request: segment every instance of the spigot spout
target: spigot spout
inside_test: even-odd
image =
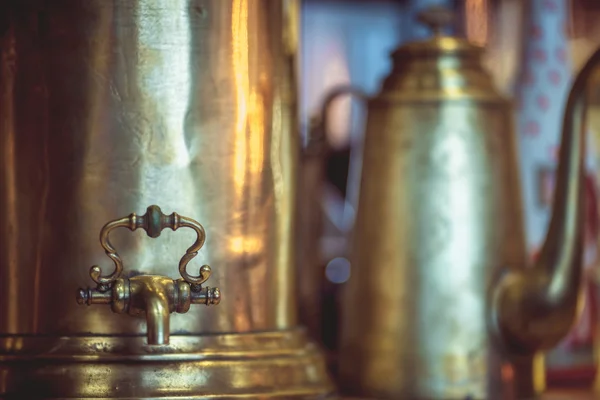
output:
[[[170,320],[169,301],[164,291],[158,290],[155,288],[146,288],[144,297],[146,314],[147,328],[147,341],[149,345],[165,345],[169,344],[170,328]]]
[[[585,183],[584,166],[586,131],[587,86],[591,76],[600,64],[600,48],[591,57],[575,79],[565,109],[553,212],[548,233],[537,262],[533,267],[512,271],[505,275],[494,291],[493,304],[494,325],[503,343],[508,346],[512,353],[530,354],[553,347],[568,333],[576,319],[579,302],[583,264],[584,193]]]

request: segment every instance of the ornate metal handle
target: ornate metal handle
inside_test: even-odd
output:
[[[179,263],[179,271],[183,279],[191,285],[202,285],[210,276],[211,270],[208,265],[201,266],[198,276],[191,276],[186,270],[187,265],[197,254],[204,244],[206,236],[203,226],[195,220],[180,215],[174,212],[169,215],[164,215],[159,206],[153,205],[147,208],[146,214],[139,216],[133,213],[128,216],[107,223],[100,232],[100,242],[108,257],[112,259],[115,265],[115,269],[110,275],[102,276],[102,268],[97,265],[91,266],[90,273],[92,280],[102,287],[108,287],[121,276],[123,269],[123,262],[109,239],[110,231],[123,226],[133,231],[137,229],[144,229],[149,237],[155,238],[159,237],[163,229],[169,228],[174,231],[181,227],[187,227],[192,229],[197,233],[197,238],[193,245],[188,248]]]
[[[192,304],[216,305],[220,303],[221,293],[219,288],[201,287],[209,277],[212,269],[207,265],[202,265],[199,276],[192,276],[187,273],[186,267],[190,260],[196,256],[203,245],[206,237],[204,229],[197,221],[174,213],[167,215],[163,214],[158,206],[154,205],[147,208],[146,214],[138,217],[134,212],[128,216],[107,223],[100,232],[100,242],[106,253],[114,261],[115,269],[110,275],[102,276],[102,269],[96,265],[91,267],[90,276],[97,285],[97,288],[80,288],[77,292],[76,298],[79,305],[110,304],[114,313],[127,313],[133,316],[145,315],[147,322],[148,345],[159,345],[168,344],[170,332],[170,313],[186,313]],[[151,238],[159,237],[163,229],[169,228],[174,231],[181,227],[189,227],[197,233],[196,241],[187,250],[179,262],[179,271],[183,279],[173,280],[165,276],[153,275],[140,275],[129,278],[121,278],[124,264],[109,239],[110,231],[120,227],[125,227],[133,231],[142,227]]]

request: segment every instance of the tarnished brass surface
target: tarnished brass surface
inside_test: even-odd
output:
[[[226,294],[218,307],[191,307],[187,313],[170,315],[170,343],[165,349],[178,353],[178,342],[188,337],[203,343],[205,335],[228,339],[237,334],[287,335],[297,324],[294,282],[295,209],[298,144],[294,71],[297,48],[298,5],[296,0],[8,0],[0,2],[0,251],[0,333],[8,343],[42,336],[51,342],[74,337],[146,342],[145,320],[111,312],[111,306],[79,307],[73,296],[75,290],[90,281],[84,266],[106,262],[105,253],[97,244],[97,230],[113,218],[142,211],[150,204],[159,204],[166,213],[176,211],[201,221],[209,235],[196,260],[216,267],[210,280]],[[317,355],[302,346],[285,356],[286,367],[258,347],[248,368],[239,368],[235,357],[221,363],[196,364],[189,352],[182,350],[170,364],[146,364],[143,356],[136,365],[108,368],[100,362],[79,363],[77,353],[65,355],[57,368],[30,360],[3,365],[3,388],[48,387],[50,397],[75,396],[83,386],[90,397],[119,396],[120,390],[130,390],[128,396],[171,397],[169,391],[153,385],[166,382],[181,389],[177,394],[193,397],[201,386],[211,393],[253,393],[253,386],[276,396],[289,390],[324,394],[330,386]],[[176,263],[196,236],[192,230],[167,231],[151,241],[140,232],[116,231],[111,237],[128,267],[126,277],[143,287],[149,283],[137,276],[153,274],[177,280]],[[9,381],[16,376],[31,376],[25,387]],[[40,372],[68,374],[51,383]],[[109,385],[127,375],[130,389]],[[311,385],[303,387],[304,374],[310,374]],[[98,346],[94,358],[101,359],[104,349]],[[151,378],[165,367],[164,378]],[[203,358],[200,346],[195,357]]]
[[[403,46],[393,54],[394,66],[377,96],[369,100],[359,204],[355,228],[351,276],[344,293],[339,361],[340,383],[344,392],[350,395],[394,399],[533,399],[543,388],[543,358],[539,351],[555,345],[568,331],[576,315],[581,274],[582,236],[582,166],[584,150],[582,86],[587,79],[588,66],[576,81],[566,110],[557,189],[551,226],[539,265],[527,267],[517,158],[511,106],[494,88],[490,75],[481,67],[481,49],[463,40],[439,34],[439,27],[450,19],[446,11],[435,8],[420,17],[437,32],[432,39]]]
[[[203,263],[220,265],[215,280],[223,291],[236,294],[217,309],[193,310],[172,320],[172,330],[190,332],[234,332],[287,328],[295,323],[292,265],[293,216],[297,139],[294,124],[293,56],[296,49],[286,19],[292,2],[264,0],[129,1],[59,0],[51,6],[41,1],[10,1],[2,3],[1,124],[2,172],[0,179],[0,203],[3,217],[0,223],[0,305],[0,332],[20,334],[91,332],[100,334],[140,332],[141,326],[130,319],[115,320],[107,308],[90,313],[78,308],[68,290],[88,281],[82,265],[99,263],[105,256],[97,247],[97,230],[107,221],[157,203],[165,210],[195,216],[211,234],[199,258]],[[118,231],[114,237],[137,272],[171,275],[174,255],[184,251],[191,239],[190,233],[166,234],[149,246],[141,234],[129,237]]]
[[[189,311],[191,304],[219,304],[221,297],[219,288],[201,287],[210,278],[211,270],[207,264],[200,267],[198,276],[191,276],[186,270],[187,265],[198,253],[205,241],[206,235],[203,226],[193,219],[173,213],[165,216],[159,207],[155,205],[148,207],[146,214],[139,216],[133,213],[128,216],[107,223],[100,232],[100,241],[105,253],[114,261],[115,269],[110,275],[102,276],[102,267],[95,265],[90,268],[90,276],[97,285],[95,289],[79,289],[76,296],[78,304],[110,304],[114,313],[126,313],[132,316],[146,315],[147,325],[148,345],[160,345],[169,344],[170,326],[170,313],[185,313]],[[186,251],[179,263],[179,269],[182,279],[174,280],[164,276],[152,275],[140,275],[129,278],[121,278],[124,263],[109,239],[110,231],[120,227],[125,227],[133,231],[140,228],[144,229],[149,237],[158,238],[164,228],[169,228],[174,231],[182,227],[192,228],[197,234],[196,241]]]
[[[307,341],[302,329],[282,332],[207,335],[201,336],[172,336],[170,346],[147,346],[144,337],[87,336],[52,338],[37,336],[24,336],[0,337],[0,392],[6,395],[2,398],[27,399],[123,398],[132,399],[268,398],[319,399],[332,394],[332,387],[322,380],[325,365],[319,351]]]
[[[591,391],[583,389],[579,390],[570,390],[553,390],[543,394],[539,396],[537,400],[595,400],[598,398],[596,394]],[[374,398],[357,398],[343,397],[339,400],[378,400]]]

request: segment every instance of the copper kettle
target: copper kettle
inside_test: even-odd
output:
[[[369,99],[358,210],[353,234],[352,274],[345,287],[339,353],[339,380],[343,393],[377,398],[446,399],[452,398],[519,399],[532,397],[543,390],[543,351],[555,345],[568,332],[577,315],[582,261],[583,176],[585,87],[593,67],[600,62],[600,50],[594,54],[574,82],[565,113],[557,186],[551,225],[538,262],[529,268],[525,244],[516,146],[511,103],[500,95],[481,63],[482,49],[460,38],[441,34],[442,28],[453,20],[453,15],[444,8],[432,7],[418,17],[436,33],[431,39],[402,46],[393,53],[393,68],[377,95]]]

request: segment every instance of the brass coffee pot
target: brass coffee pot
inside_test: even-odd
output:
[[[294,0],[9,0],[0,2],[0,397],[21,399],[110,398],[145,399],[204,398],[302,398],[329,395],[333,390],[321,353],[297,324],[295,284],[295,211],[297,152],[295,66],[299,4]]]
[[[499,94],[481,63],[482,49],[462,39],[440,33],[453,17],[446,9],[435,7],[422,12],[419,18],[436,32],[431,39],[402,46],[393,53],[393,68],[376,96],[369,99],[359,203],[353,236],[352,272],[344,292],[339,358],[339,380],[343,392],[357,396],[396,399],[523,399],[533,397],[543,389],[543,359],[540,352],[552,347],[568,332],[577,314],[582,264],[583,166],[585,143],[585,86],[593,66],[600,62],[600,51],[596,52],[575,80],[566,108],[552,222],[538,262],[530,268],[525,244],[516,146],[511,103]]]

